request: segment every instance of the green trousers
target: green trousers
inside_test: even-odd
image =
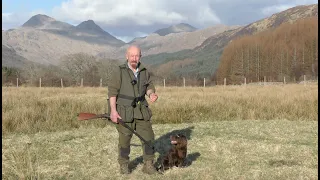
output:
[[[133,134],[130,130],[123,126],[117,123],[116,128],[119,134],[118,153],[118,161],[120,164],[127,163],[129,162],[130,148],[130,144]],[[151,121],[147,121],[138,119],[134,119],[132,123],[125,123],[134,130],[141,136],[150,144],[153,145],[154,139],[154,134]],[[144,162],[148,161],[149,160],[153,160],[155,156],[154,154],[154,150],[147,145],[142,141],[140,139],[142,146],[143,154],[143,158]]]

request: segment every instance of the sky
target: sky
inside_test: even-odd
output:
[[[5,30],[19,27],[34,15],[41,14],[47,15],[59,21],[66,22],[75,26],[86,20],[92,20],[103,29],[117,38],[127,42],[136,37],[146,36],[151,33],[159,29],[168,27],[175,24],[182,23],[187,23],[199,29],[202,29],[220,24],[229,25],[245,25],[270,16],[275,13],[279,12],[298,5],[304,5],[317,4],[318,0],[45,0],[2,0],[2,29]]]

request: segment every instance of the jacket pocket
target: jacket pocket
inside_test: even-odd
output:
[[[133,107],[131,106],[117,105],[117,110],[119,114],[122,119],[122,121],[127,122],[132,122],[133,120]]]
[[[150,120],[152,116],[152,112],[150,108],[146,105],[142,105],[141,108],[141,112],[143,116],[144,120]]]

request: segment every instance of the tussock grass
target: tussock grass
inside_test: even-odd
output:
[[[221,86],[209,87],[204,88],[198,87],[158,87],[157,91],[160,99],[155,103],[150,104],[153,114],[152,120],[155,124],[215,121],[258,120],[286,119],[292,121],[300,120],[309,121],[318,121],[318,85],[310,84],[306,86],[295,84],[294,85],[260,86],[229,86],[225,87]],[[60,131],[69,130],[75,128],[92,126],[104,128],[106,122],[101,120],[83,121],[79,122],[76,118],[78,112],[102,113],[107,112],[107,88],[57,88],[21,87],[17,88],[13,87],[2,87],[2,134],[13,133],[32,133],[46,131]]]
[[[33,134],[11,134],[2,138],[2,179],[9,179],[160,179],[191,179],[253,179],[318,179],[318,125],[316,121],[261,120],[225,121],[204,122],[175,124],[155,124],[154,129],[156,136],[155,146],[157,150],[156,159],[163,156],[169,147],[169,134],[182,133],[188,137],[188,152],[187,161],[189,166],[182,168],[174,168],[167,171],[162,175],[154,175],[150,176],[142,173],[142,151],[139,139],[133,135],[131,150],[131,166],[133,171],[129,176],[120,175],[117,160],[117,133],[113,125],[108,124],[103,128],[87,127],[59,132],[41,132]]]

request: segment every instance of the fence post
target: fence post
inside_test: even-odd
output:
[[[304,86],[306,86],[306,75],[304,75]]]
[[[226,85],[226,78],[224,78],[224,88]]]
[[[41,79],[40,77],[39,84],[40,89],[41,87]]]
[[[164,84],[164,89],[165,87],[165,78],[163,82]]]
[[[284,75],[284,84],[286,84],[286,80]]]
[[[102,78],[100,78],[100,87],[102,87]]]
[[[61,88],[65,87],[63,85],[63,81],[61,77]]]
[[[266,76],[264,76],[264,87],[266,84]]]
[[[83,78],[81,78],[81,87],[83,87]]]
[[[204,88],[206,83],[205,81],[205,77],[204,79]]]
[[[17,79],[16,84],[17,88],[19,86],[18,81],[18,77]]]
[[[246,87],[246,76],[244,79],[244,84]]]
[[[185,88],[185,78],[183,76],[183,84]]]

